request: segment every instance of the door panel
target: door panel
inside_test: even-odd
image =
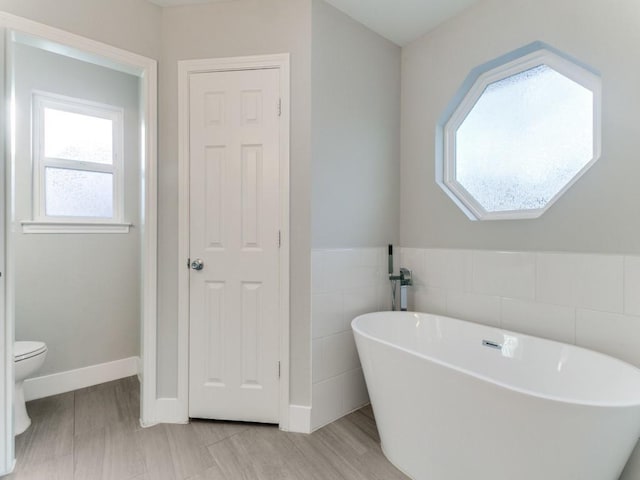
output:
[[[190,257],[203,259],[203,270],[190,270],[190,376],[189,415],[195,417],[278,423],[279,390],[279,247],[278,243],[280,206],[278,93],[279,89],[279,69],[266,69],[193,74],[190,79]]]

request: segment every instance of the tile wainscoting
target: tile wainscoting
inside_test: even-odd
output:
[[[640,367],[640,256],[529,252],[512,252],[401,248],[400,265],[413,270],[414,287],[410,289],[409,300],[411,310],[440,314],[577,345],[608,354]],[[637,448],[620,480],[640,479],[640,447]]]
[[[395,259],[395,268],[403,266],[413,270],[414,285],[409,292],[410,309],[445,315],[591,348],[640,366],[640,256],[529,252],[512,252],[401,248]],[[350,326],[351,320],[359,314],[390,309],[390,288],[387,272],[387,247],[385,248],[312,250],[312,345],[313,383],[311,425],[314,430],[333,421],[367,403],[368,397]],[[635,452],[620,480],[640,479],[640,447]]]
[[[390,309],[390,288],[388,278],[387,247],[381,248],[338,249],[312,250],[312,404],[311,425],[313,430],[325,425],[368,403],[368,396],[350,324],[352,319],[361,314]]]
[[[577,345],[612,355],[640,367],[640,256],[558,253],[502,252],[461,250],[401,248],[400,264],[413,270],[414,286],[410,291],[410,307],[418,311],[440,314]]]

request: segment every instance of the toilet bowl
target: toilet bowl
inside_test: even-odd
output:
[[[25,379],[32,377],[35,373],[43,364],[46,356],[47,350],[46,344],[42,342],[32,341],[18,341],[14,343],[14,376],[15,380],[14,399],[14,434],[18,435],[27,430],[31,423],[31,420],[28,415],[26,409],[23,386]]]

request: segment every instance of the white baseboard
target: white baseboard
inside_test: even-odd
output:
[[[7,476],[11,474],[15,471],[15,469],[17,462],[15,458],[14,460],[10,462],[10,468],[9,468],[5,471],[0,470],[0,478],[1,477]],[[4,467],[2,467],[0,466],[0,469]]]
[[[188,415],[185,415],[184,408],[181,402],[176,398],[159,398],[155,400],[155,423],[167,423],[184,424],[189,423]]]
[[[295,405],[290,405],[289,410],[289,431],[299,433],[311,433],[311,407]]]
[[[43,376],[25,380],[24,384],[25,400],[28,401],[46,397],[79,389],[138,374],[139,357],[130,357],[124,359]]]

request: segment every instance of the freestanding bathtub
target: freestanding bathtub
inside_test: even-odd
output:
[[[364,315],[353,320],[352,325],[385,455],[399,469],[415,480],[617,480],[640,435],[640,370],[611,357],[573,346],[436,315],[405,312],[384,312]]]

